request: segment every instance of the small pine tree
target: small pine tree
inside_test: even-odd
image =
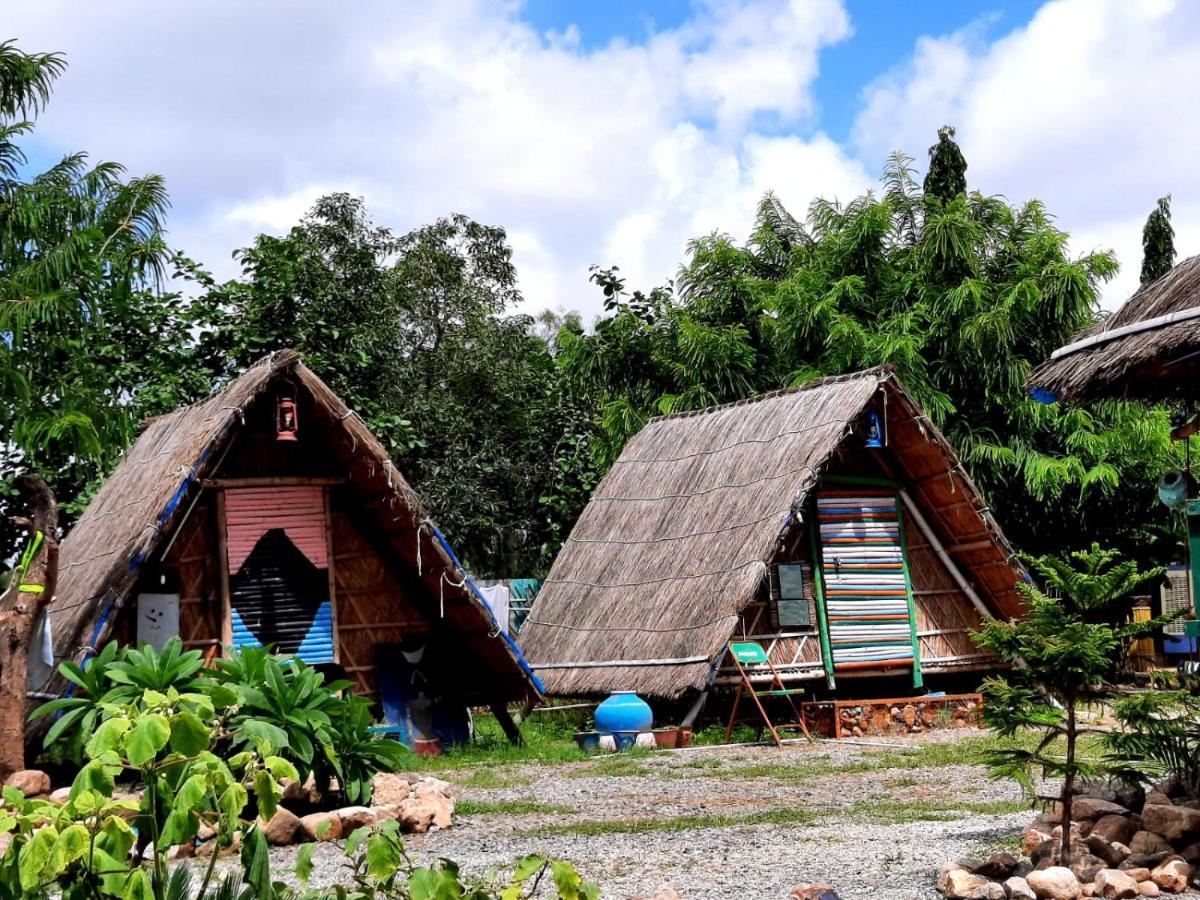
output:
[[[1011,737],[1027,729],[1041,734],[1034,750],[1014,749],[997,750],[991,761],[992,776],[1013,778],[1031,796],[1035,795],[1034,772],[1040,772],[1043,778],[1063,778],[1059,798],[1064,826],[1061,849],[1062,865],[1071,865],[1071,805],[1078,780],[1096,777],[1105,770],[1103,760],[1083,758],[1078,749],[1080,707],[1110,696],[1109,682],[1119,670],[1130,642],[1161,628],[1165,619],[1128,623],[1128,594],[1139,585],[1162,574],[1162,568],[1141,574],[1131,562],[1115,562],[1117,554],[1093,544],[1091,550],[1072,553],[1067,559],[1033,558],[1026,560],[1056,596],[1049,596],[1030,583],[1019,586],[1030,611],[1017,621],[987,620],[975,641],[1013,667],[1007,674],[984,680],[985,723],[1002,736]]]
[[[955,129],[947,124],[938,130],[938,142],[929,149],[930,165],[923,184],[924,195],[939,198],[944,204],[967,191],[966,178],[967,163],[958,145],[954,140]]]
[[[1176,255],[1173,241],[1174,231],[1171,224],[1170,195],[1158,199],[1155,209],[1149,214],[1143,230],[1143,249],[1144,253],[1140,279],[1141,285],[1146,285],[1165,275],[1173,268]]]

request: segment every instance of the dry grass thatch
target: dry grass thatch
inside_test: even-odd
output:
[[[1073,401],[1107,398],[1126,398],[1152,401],[1194,399],[1200,395],[1200,314],[1187,314],[1200,309],[1200,256],[1192,257],[1174,267],[1169,273],[1139,290],[1112,316],[1076,336],[1072,343],[1173,314],[1180,320],[1163,323],[1074,350],[1063,348],[1057,356],[1039,366],[1028,380],[1028,387],[1061,400]]]
[[[252,404],[283,378],[311,399],[316,420],[304,426],[346,475],[351,489],[378,529],[382,544],[395,554],[396,563],[417,570],[427,595],[421,598],[432,619],[442,618],[463,636],[463,670],[476,670],[481,702],[537,696],[537,685],[517,650],[495,626],[494,619],[416,495],[366,425],[291,351],[281,351],[263,360],[207,400],[151,420],[61,544],[59,588],[50,606],[55,660],[79,659],[105,642],[146,561],[152,560],[182,521],[202,488],[202,480],[216,475]],[[65,685],[56,675],[43,683],[29,685],[32,692],[57,694]]]
[[[706,684],[744,608],[752,601],[782,540],[803,516],[806,502],[833,456],[867,409],[882,399],[888,424],[890,448],[904,471],[897,473],[926,508],[946,506],[946,513],[929,512],[946,545],[958,544],[962,551],[953,555],[999,615],[1019,611],[1011,550],[948,444],[888,371],[876,369],[707,410],[655,419],[633,438],[597,489],[556,560],[520,636],[521,647],[550,693],[568,695],[627,690],[669,699]]]

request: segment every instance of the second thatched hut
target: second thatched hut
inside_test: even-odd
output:
[[[1013,552],[948,442],[889,370],[875,369],[702,411],[654,419],[630,441],[594,494],[555,562],[520,636],[521,647],[550,694],[599,695],[623,689],[668,702],[732,679],[726,648],[732,639],[760,642],[783,678],[851,694],[869,678],[883,680],[874,696],[894,696],[956,673],[979,671],[996,663],[982,654],[969,635],[985,615],[1008,617],[1021,611],[1016,585],[1022,574]]]

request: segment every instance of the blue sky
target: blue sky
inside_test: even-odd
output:
[[[820,127],[837,140],[847,139],[857,114],[861,92],[869,83],[909,58],[916,40],[923,35],[948,34],[973,26],[981,42],[1027,24],[1042,3],[1031,0],[913,0],[904,4],[893,0],[851,0],[845,4],[852,21],[852,36],[823,50],[820,61],[820,76],[815,85]],[[639,43],[658,30],[677,27],[689,19],[694,5],[686,0],[657,0],[653,2],[624,1],[575,3],[568,0],[527,0],[521,17],[542,31],[562,31],[571,26],[578,27],[582,46],[596,48],[615,40]]]
[[[377,222],[402,232],[456,211],[508,229],[528,312],[557,306],[598,313],[601,299],[587,278],[589,264],[619,265],[632,286],[647,288],[675,276],[691,237],[719,230],[744,240],[758,199],[769,189],[800,216],[816,196],[846,201],[873,186],[889,152],[900,148],[922,168],[939,126],[953,123],[969,163],[969,186],[1019,202],[1037,197],[1072,236],[1072,252],[1113,248],[1124,269],[1104,290],[1105,305],[1116,305],[1136,287],[1141,225],[1157,197],[1172,193],[1178,246],[1184,256],[1200,250],[1200,124],[1192,88],[1200,79],[1200,5],[1182,0],[913,0],[682,0],[579,2],[560,0],[364,0],[342,5],[320,0],[212,0],[203,4],[163,4],[158,0],[112,0],[104,4],[42,0],[5,6],[5,30],[29,50],[63,50],[70,64],[28,147],[35,168],[75,149],[166,177],[172,200],[169,240],[224,278],[238,272],[231,254],[262,232],[284,232],[324,193],[340,190],[362,195]]]

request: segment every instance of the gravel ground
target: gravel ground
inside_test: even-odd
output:
[[[814,746],[717,748],[634,757],[613,757],[573,765],[491,767],[485,771],[459,770],[447,774],[466,810],[452,829],[408,838],[409,851],[421,859],[455,858],[469,873],[508,867],[530,851],[574,862],[584,877],[600,883],[604,897],[630,898],[671,886],[685,898],[786,898],[794,884],[831,883],[845,900],[937,897],[933,881],[945,860],[986,852],[1013,839],[1030,818],[1013,783],[988,781],[981,766],[953,765],[917,768],[905,760],[898,767],[856,771],[896,746],[896,741],[857,744],[825,743]],[[314,885],[335,883],[344,878],[340,848],[329,843],[316,849]],[[960,740],[963,733],[946,732],[904,742]],[[296,850],[278,850],[275,872],[288,868]],[[495,806],[516,801],[539,804],[532,812]],[[641,833],[617,830],[638,822],[643,822]]]

